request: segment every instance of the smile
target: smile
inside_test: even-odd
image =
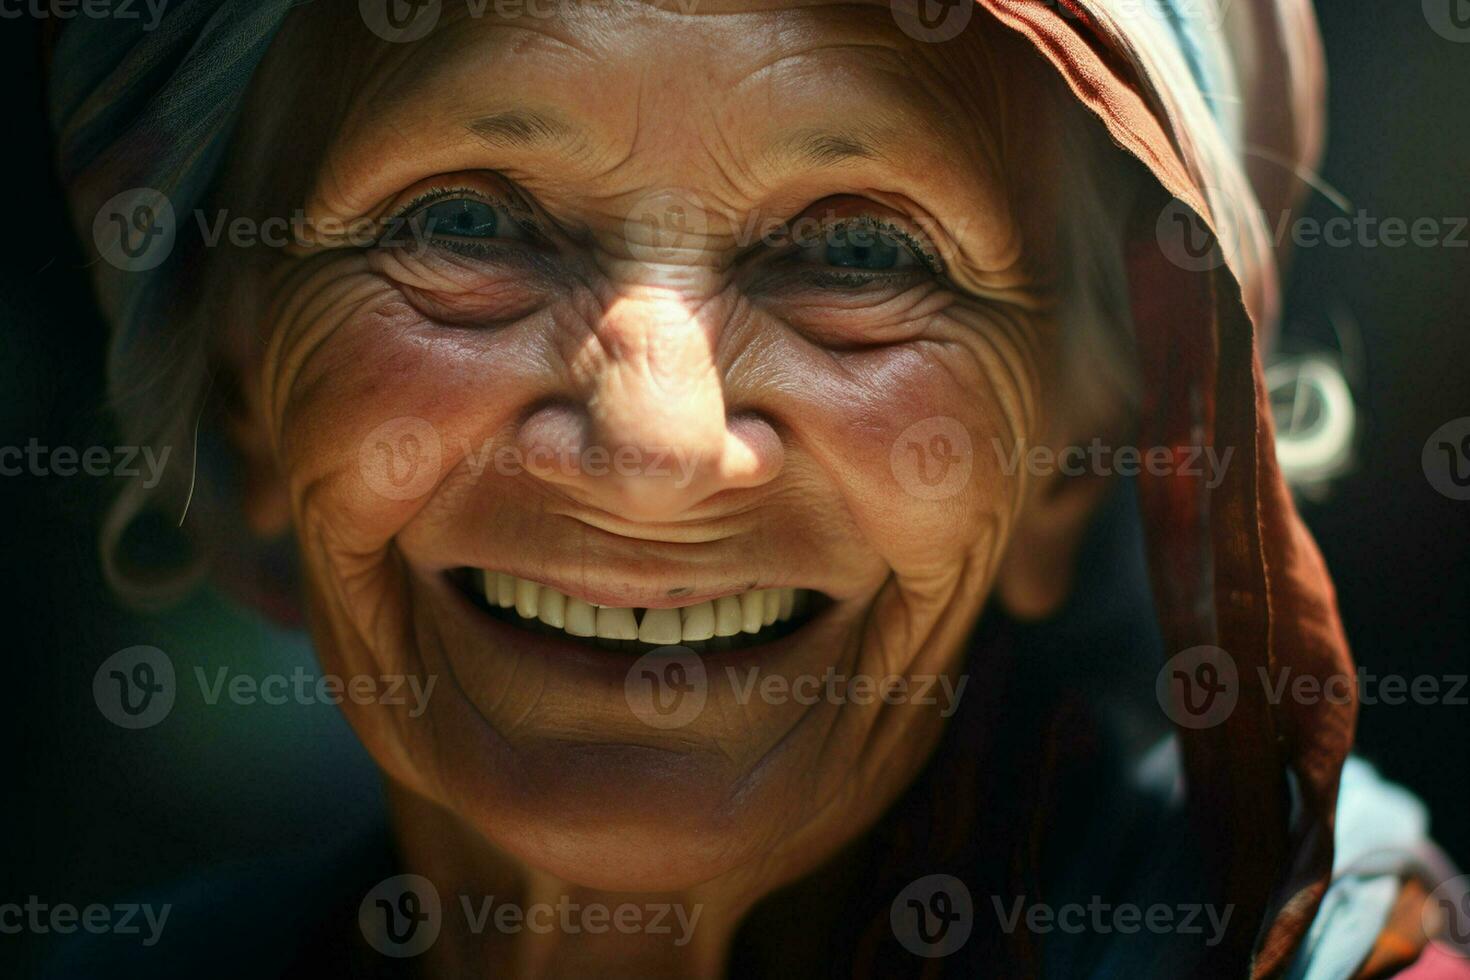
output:
[[[820,596],[805,588],[759,588],[682,605],[655,608],[602,605],[569,596],[555,588],[507,573],[471,568],[459,577],[460,584],[477,606],[502,621],[530,631],[576,638],[591,646],[623,652],[642,653],[661,646],[684,645],[697,652],[738,649],[771,641],[791,633],[805,621]]]

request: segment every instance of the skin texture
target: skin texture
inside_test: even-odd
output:
[[[979,16],[957,40],[927,45],[903,34],[885,5],[730,3],[684,12],[635,3],[562,4],[551,17],[464,18],[449,3],[434,34],[416,44],[383,43],[347,13],[312,4],[293,14],[261,72],[222,196],[239,211],[278,215],[301,207],[311,228],[388,219],[425,190],[502,203],[536,230],[478,256],[438,246],[354,247],[319,233],[289,249],[212,256],[211,296],[226,297],[220,359],[241,393],[232,435],[246,468],[246,516],[259,533],[296,535],[316,649],[332,674],[437,678],[427,709],[346,702],[347,717],[388,777],[404,866],[433,879],[446,906],[445,932],[426,962],[452,976],[487,967],[537,974],[716,975],[742,913],[775,888],[811,871],[875,821],[920,767],[945,724],[935,704],[741,701],[712,656],[706,707],[682,728],[656,729],[630,710],[623,683],[629,658],[601,651],[551,656],[470,607],[447,578],[462,566],[501,569],[629,606],[766,586],[817,589],[832,603],[788,642],[732,660],[766,675],[944,675],[957,684],[964,640],[992,592],[1026,615],[1045,615],[1064,594],[1074,547],[1096,493],[1007,472],[995,447],[1072,441],[1084,433],[1053,431],[1058,333],[1050,271],[1057,203],[1045,180],[1060,99],[1033,59]],[[693,941],[677,947],[665,935],[467,934],[459,928],[458,894],[532,901],[671,901],[702,909]],[[805,215],[821,221],[866,214],[900,226],[943,264],[859,281],[753,239]],[[936,500],[904,476],[904,430],[937,416],[966,431],[974,448],[966,479]],[[439,442],[423,491],[401,500],[372,475],[374,447],[400,438],[406,417]],[[600,476],[566,465],[486,466],[488,448],[573,460],[597,446],[637,463]],[[653,462],[693,460],[686,477]]]

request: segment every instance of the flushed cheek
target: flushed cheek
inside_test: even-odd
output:
[[[997,545],[996,534],[1007,526],[1018,497],[1018,482],[1004,471],[992,446],[1013,441],[1013,422],[1004,402],[1016,399],[1014,379],[988,373],[964,349],[923,344],[850,358],[846,399],[823,399],[827,406],[841,406],[839,413],[827,408],[824,446],[830,472],[845,485],[847,496],[868,537],[901,577],[923,578],[960,568],[962,558]]]
[[[398,286],[370,272],[365,259],[348,257],[317,272],[276,305],[285,312],[274,327],[265,377],[284,470],[289,478],[300,525],[317,533],[318,540],[347,555],[366,555],[380,552],[429,500],[441,480],[509,419],[498,418],[495,407],[522,404],[544,377],[503,332],[448,329],[426,318]]]

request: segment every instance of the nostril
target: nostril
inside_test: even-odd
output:
[[[521,424],[517,434],[517,447],[527,472],[540,478],[551,480],[572,468],[572,464],[583,456],[589,441],[590,423],[586,413],[576,406],[563,402],[552,402],[539,407]]]
[[[784,464],[784,447],[779,434],[767,420],[756,414],[743,413],[730,416],[727,425],[727,434],[720,464],[721,481],[730,486],[745,487],[757,486],[775,478]]]

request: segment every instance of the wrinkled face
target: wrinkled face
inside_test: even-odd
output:
[[[954,707],[963,643],[991,587],[1023,500],[1023,477],[1004,470],[1009,447],[1038,434],[1054,345],[1029,217],[1046,213],[1043,200],[1017,207],[1021,176],[1040,167],[1045,119],[979,14],[961,37],[938,45],[907,37],[886,5],[738,3],[682,11],[641,4],[558,4],[549,16],[445,16],[426,39],[388,44],[361,27],[337,34],[316,124],[282,158],[302,167],[304,211],[313,228],[369,223],[384,236],[376,245],[323,239],[275,260],[262,321],[257,393],[304,560],[315,640],[327,671],[436,680],[426,705],[345,704],[358,733],[394,780],[446,806],[502,851],[536,868],[599,888],[677,888],[729,874],[775,883],[808,868],[868,825],[914,775]]]

